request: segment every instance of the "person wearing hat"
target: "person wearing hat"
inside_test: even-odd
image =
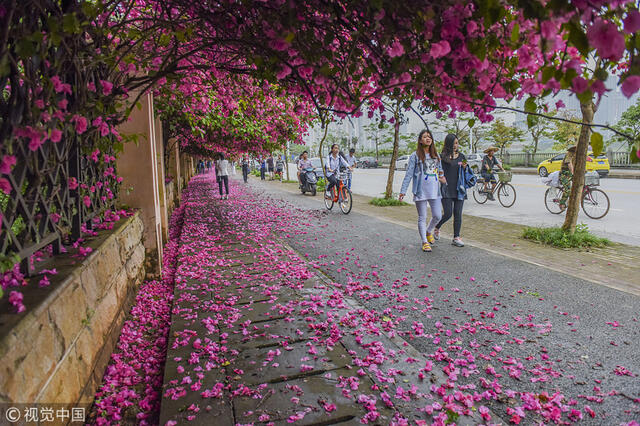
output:
[[[503,171],[504,171],[502,166],[494,155],[498,150],[494,145],[484,150],[485,155],[483,158],[481,166],[481,175],[484,179],[484,191],[487,192],[488,199],[494,200],[493,193],[497,184],[497,180],[493,171],[494,167],[497,167]],[[488,183],[491,182],[491,191],[488,190]]]
[[[564,158],[562,162],[560,175],[559,176],[559,181],[562,188],[562,196],[559,201],[559,206],[563,211],[566,207],[566,203],[570,193],[571,186],[575,163],[575,153],[577,146],[574,145],[568,148]]]

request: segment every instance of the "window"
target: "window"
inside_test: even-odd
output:
[[[560,161],[564,159],[565,155],[564,153],[562,154],[560,154],[552,158],[550,161]]]

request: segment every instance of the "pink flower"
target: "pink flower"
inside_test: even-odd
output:
[[[400,56],[404,54],[404,48],[402,44],[399,41],[395,40],[388,49],[387,52],[390,57],[396,57]]]
[[[1,191],[8,195],[11,193],[11,186],[9,181],[5,178],[0,178],[0,191]]]
[[[2,157],[2,161],[0,163],[0,173],[3,174],[10,174],[11,172],[12,167],[16,165],[17,163],[17,159],[15,156],[11,155],[6,155]]]
[[[604,59],[608,59],[612,61],[616,61],[623,57],[625,46],[625,40],[623,35],[618,30],[615,24],[605,21],[599,17],[587,31],[587,36],[591,45],[596,49],[599,56]]]
[[[107,96],[108,95],[112,92],[113,85],[111,82],[104,80],[100,80],[100,82],[102,86],[103,95]]]
[[[74,190],[77,189],[78,185],[77,179],[74,177],[70,177],[68,181],[68,186],[70,190]]]
[[[313,68],[309,66],[303,66],[298,69],[298,72],[301,77],[301,78],[306,79],[310,78],[313,73]]]
[[[285,65],[284,65],[282,69],[276,74],[276,77],[279,79],[283,79],[288,76],[291,72],[291,68],[289,66]]]
[[[58,102],[58,107],[63,110],[66,110],[68,105],[68,101],[67,99],[63,99]]]
[[[34,102],[34,104],[35,106],[40,109],[44,109],[45,105],[44,101],[41,99],[39,99]]]
[[[436,59],[444,56],[451,52],[451,48],[449,44],[446,40],[442,41],[434,44],[431,48],[430,53],[433,58]]]
[[[52,142],[56,143],[60,141],[62,136],[62,131],[59,129],[52,129],[51,131],[50,138]]]
[[[16,308],[18,314],[19,313],[24,312],[26,308],[25,307],[23,303],[23,294],[17,291],[11,291],[8,299],[10,304]]]
[[[84,116],[75,115],[72,120],[75,124],[76,133],[78,134],[82,134],[86,131],[88,126],[87,120]]]
[[[580,76],[576,76],[572,81],[572,88],[574,92],[578,93],[582,93],[588,89],[589,85],[587,80]]]
[[[562,100],[560,100],[555,103],[555,105],[556,109],[560,109],[565,107],[566,106]]]
[[[87,208],[91,206],[91,200],[89,196],[85,195],[83,198],[83,202]]]
[[[621,88],[622,93],[628,98],[637,92],[640,87],[640,76],[636,75],[633,75],[626,78],[623,82]]]
[[[624,20],[624,31],[629,34],[634,34],[640,30],[640,13],[636,10],[631,10],[627,15]]]
[[[96,87],[94,82],[88,82],[87,85],[88,90],[92,92],[94,92],[96,91]]]

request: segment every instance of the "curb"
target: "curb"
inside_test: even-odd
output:
[[[608,178],[621,179],[640,179],[640,170],[637,171],[633,170],[628,173],[623,173],[618,170],[612,169],[609,173],[604,179]],[[538,175],[536,168],[513,168],[509,170],[515,174],[522,175]]]

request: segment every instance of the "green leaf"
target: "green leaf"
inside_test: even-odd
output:
[[[533,115],[529,115],[531,114],[527,115],[527,122],[528,128],[531,128],[537,125],[538,121],[538,117]]]
[[[581,27],[574,21],[570,21],[568,24],[569,28],[569,34],[568,39],[569,43],[578,49],[582,55],[587,56],[589,52],[589,43],[586,35]]]
[[[516,23],[513,28],[512,31],[511,36],[511,40],[514,44],[515,43],[519,40],[520,35],[519,30],[520,32],[520,28],[518,23]]]
[[[142,105],[140,101],[138,101],[137,103],[136,101],[136,106],[138,110],[142,110]]]
[[[473,128],[473,127],[475,123],[475,119],[470,119],[469,118],[468,123],[469,128]]]
[[[552,67],[545,67],[542,72],[542,83],[547,83],[554,75],[556,71],[556,69]]]
[[[599,68],[594,72],[594,76],[599,80],[602,81],[606,81],[608,77],[608,72],[603,68]]]
[[[584,92],[576,95],[581,102],[582,103],[584,104],[592,101],[593,97],[593,92],[592,94],[591,90],[587,90]]]
[[[637,153],[640,149],[640,144],[638,145],[632,146],[629,155],[630,162],[635,164],[636,163],[640,163],[640,159],[637,154]]]
[[[534,97],[529,97],[526,101],[524,107],[525,112],[535,112],[537,111],[536,98]]]
[[[590,139],[590,142],[594,156],[599,156],[602,152],[604,145],[603,141],[603,137],[600,133],[596,132],[592,132]]]
[[[63,17],[63,31],[70,34],[76,34],[80,33],[80,27],[79,22],[76,17],[74,12],[70,14],[65,14]]]

